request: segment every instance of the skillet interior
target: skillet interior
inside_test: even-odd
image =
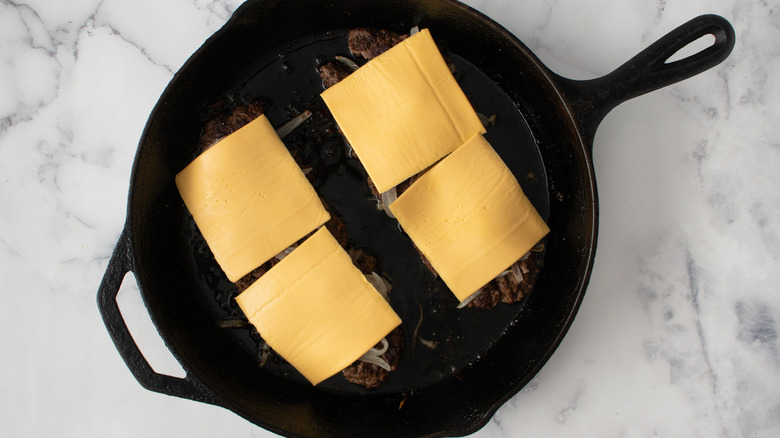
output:
[[[409,2],[264,2],[248,2],[227,26],[206,43],[177,74],[151,116],[139,148],[132,179],[128,218],[136,253],[138,282],[152,317],[168,347],[192,375],[213,390],[222,404],[256,423],[280,433],[311,436],[378,435],[383,436],[465,434],[484,424],[492,412],[526,383],[549,357],[570,323],[588,279],[595,235],[595,191],[588,154],[544,67],[510,35],[475,12],[459,4],[437,1]],[[205,271],[193,249],[191,228],[172,177],[191,160],[200,130],[200,108],[231,91],[239,90],[239,98],[263,94],[260,83],[246,82],[253,72],[279,54],[302,44],[301,34],[317,40],[336,37],[341,30],[365,25],[407,31],[413,24],[431,28],[437,40],[444,41],[454,54],[466,80],[484,81],[476,70],[469,76],[469,64],[484,74],[504,92],[498,99],[512,104],[526,122],[506,136],[518,135],[518,141],[505,143],[488,137],[514,170],[519,173],[512,147],[532,148],[531,158],[543,161],[532,169],[547,179],[536,185],[523,184],[543,213],[549,208],[550,236],[543,270],[525,306],[503,306],[498,326],[485,328],[472,321],[464,327],[495,342],[484,352],[478,348],[456,349],[448,356],[455,369],[441,369],[444,361],[419,375],[409,372],[392,376],[380,390],[365,394],[351,385],[344,386],[335,381],[315,389],[292,374],[259,371],[252,354],[252,342],[215,326],[214,283],[222,281],[215,266]],[[412,331],[419,309],[401,309],[407,332]],[[280,124],[286,102],[269,106],[269,119]],[[335,207],[342,185],[323,186]],[[382,261],[382,239],[366,238]],[[516,321],[499,337],[494,337],[506,327],[507,318]],[[278,76],[290,75],[290,69],[279,68]],[[308,69],[294,64],[293,75]],[[307,73],[319,88],[315,72]],[[425,321],[437,321],[437,315],[427,315]],[[465,367],[478,352],[482,357]],[[443,301],[449,292],[439,291],[438,295]],[[472,96],[478,109],[480,96]]]
[[[457,302],[441,280],[435,279],[420,262],[412,243],[399,229],[397,223],[378,210],[366,183],[365,173],[356,160],[348,159],[343,142],[334,121],[319,95],[323,89],[316,71],[318,60],[346,54],[346,30],[325,34],[303,37],[266,54],[243,71],[238,82],[229,85],[226,100],[252,101],[262,96],[267,117],[273,122],[287,120],[290,114],[309,109],[314,114],[308,122],[284,140],[307,164],[315,165],[312,173],[314,186],[333,211],[344,218],[352,244],[379,258],[381,273],[393,283],[392,304],[404,322],[405,349],[399,368],[373,393],[397,392],[425,386],[467,365],[489,346],[517,316],[521,305],[502,305],[490,311],[471,309],[456,310]],[[524,189],[545,218],[548,210],[548,199],[544,167],[528,127],[514,105],[495,84],[466,61],[453,55],[461,85],[478,110],[496,115],[499,122],[490,127],[486,136],[522,182]],[[190,227],[196,263],[220,305],[214,311],[215,318],[242,314],[233,300],[236,292],[226,281],[193,223]],[[250,338],[249,329],[225,330],[239,348],[246,348],[248,357],[257,356],[257,342]],[[273,357],[264,366],[268,371],[305,384],[301,376],[288,364]],[[320,384],[320,389],[364,393],[362,387],[347,382],[338,375]],[[435,348],[430,348],[415,338],[419,337],[435,343]],[[321,158],[323,152],[335,152],[326,161]]]

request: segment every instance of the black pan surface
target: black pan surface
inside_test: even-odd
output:
[[[98,303],[108,329],[127,365],[142,385],[151,390],[223,406],[265,428],[289,436],[436,436],[469,434],[482,426],[502,403],[522,388],[550,357],[571,324],[587,285],[595,250],[598,210],[590,152],[594,132],[601,118],[621,101],[696,74],[724,60],[733,46],[733,29],[720,17],[702,16],[679,28],[607,77],[585,82],[569,81],[550,72],[513,36],[483,15],[455,1],[443,0],[362,2],[306,0],[288,1],[247,1],[224,27],[204,44],[175,76],[151,114],[138,149],[131,178],[127,222],[98,293]],[[500,306],[489,312],[471,309],[455,311],[456,299],[423,268],[408,239],[398,230],[395,222],[373,207],[360,169],[344,157],[318,171],[316,188],[347,222],[351,240],[379,257],[380,267],[393,281],[392,304],[403,319],[407,348],[399,367],[378,390],[366,391],[335,377],[314,388],[283,362],[258,367],[256,341],[244,330],[219,328],[218,321],[232,312],[222,304],[230,287],[199,236],[175,188],[172,178],[196,155],[204,108],[222,98],[239,102],[263,97],[270,122],[278,125],[304,109],[317,109],[321,87],[315,68],[319,59],[346,54],[345,31],[360,26],[387,28],[404,34],[413,26],[428,27],[461,72],[461,85],[478,111],[498,116],[486,137],[505,160],[552,230],[546,241],[545,263],[532,293],[521,304]],[[183,379],[160,375],[149,367],[124,325],[115,298],[125,272],[135,273],[142,296],[163,340],[188,373]],[[714,46],[681,61],[666,64],[665,59],[706,33],[717,37]],[[318,135],[316,117],[286,142],[292,147],[306,147],[307,138]],[[422,315],[418,334],[437,343],[436,350],[419,345],[411,335]]]

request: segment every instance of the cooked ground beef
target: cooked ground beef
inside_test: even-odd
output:
[[[500,302],[511,304],[520,301],[532,288],[539,271],[538,257],[536,252],[531,252],[527,259],[518,262],[523,276],[522,281],[518,282],[512,273],[498,277],[490,282],[482,288],[482,292],[468,304],[468,307],[472,307],[489,310],[493,308]]]
[[[368,187],[371,192],[377,199],[381,198],[381,194],[376,187],[373,182],[370,176],[367,176],[366,179]]]
[[[235,282],[238,293],[236,296],[245,290],[256,281],[263,275],[268,272],[271,268],[280,261],[275,257],[273,258]]]
[[[256,118],[263,114],[263,106],[259,103],[252,103],[248,105],[241,105],[237,106],[228,112],[224,112],[216,114],[207,120],[203,129],[200,139],[200,145],[204,150],[215,143],[222,138],[236,131]]]
[[[378,268],[378,261],[376,257],[366,252],[362,249],[356,249],[350,246],[347,251],[356,267],[364,274],[379,273]]]
[[[348,45],[350,50],[353,55],[362,57],[367,60],[373,59],[388,50],[408,37],[407,34],[400,35],[391,31],[382,29],[360,28],[351,29],[348,36]]]
[[[368,389],[377,388],[387,377],[390,373],[379,366],[358,360],[343,370],[342,373],[346,380],[352,383],[364,386]],[[402,332],[400,326],[387,335],[385,339],[388,341],[388,350],[380,356],[390,365],[392,371],[397,370],[404,344]],[[375,346],[374,348],[381,348],[381,343]]]
[[[345,64],[336,60],[335,62],[330,62],[317,68],[324,88],[326,89],[336,84],[351,74],[353,70]]]

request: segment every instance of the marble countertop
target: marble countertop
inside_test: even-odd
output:
[[[736,29],[737,44],[729,60],[703,74],[620,105],[607,116],[596,133],[594,157],[600,197],[600,237],[591,282],[572,329],[542,371],[500,410],[474,437],[780,437],[780,120],[780,3],[776,0],[588,0],[471,0],[467,3],[496,20],[520,38],[556,73],[579,80],[606,74],[675,27],[700,14],[715,13],[726,17]],[[146,118],[169,80],[193,51],[228,19],[239,0],[4,0],[0,2],[0,272],[3,288],[0,310],[0,436],[100,436],[265,437],[274,436],[224,409],[145,391],[125,367],[107,333],[95,305],[95,294],[123,225],[131,165]],[[127,277],[118,296],[124,315],[147,358],[158,371],[174,375],[182,373],[152,328],[131,275]]]

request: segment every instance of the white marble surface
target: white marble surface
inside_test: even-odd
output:
[[[776,0],[472,0],[466,2],[500,22],[528,45],[553,71],[580,80],[605,74],[674,27],[701,13],[718,13],[731,21],[737,32],[737,46],[727,62],[696,77],[618,106],[605,120],[596,135],[595,156],[601,211],[599,247],[588,293],[568,336],[540,374],[497,413],[477,437],[780,437],[780,190],[780,2]],[[1,0],[0,5],[0,275],[3,301],[0,310],[0,435],[10,437],[43,436],[101,436],[272,437],[227,410],[146,391],[137,384],[114,349],[95,307],[95,293],[123,224],[130,170],[137,143],[149,112],[172,75],[198,46],[224,23],[240,0]],[[161,372],[179,373],[149,324],[130,276],[119,295],[125,314],[153,365]]]

